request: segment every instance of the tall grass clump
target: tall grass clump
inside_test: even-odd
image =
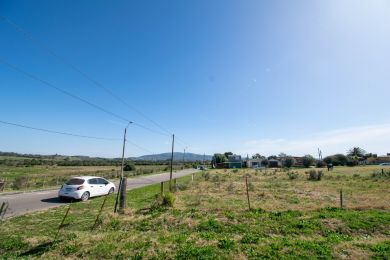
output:
[[[324,174],[323,175],[323,171],[309,170],[311,171],[306,172],[306,173],[308,176],[308,180],[316,181],[320,181],[322,178]]]

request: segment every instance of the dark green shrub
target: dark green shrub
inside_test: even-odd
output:
[[[292,168],[290,167],[294,166],[295,162],[295,159],[292,157],[286,157],[283,162],[283,166],[287,168]]]
[[[123,169],[125,171],[132,171],[136,170],[136,168],[134,164],[130,163],[126,163]]]
[[[318,168],[322,168],[327,166],[327,164],[323,161],[317,161],[316,166]]]
[[[304,166],[304,167],[308,168],[308,167],[312,166],[315,160],[313,157],[314,156],[309,155],[305,155],[302,160],[302,162]]]

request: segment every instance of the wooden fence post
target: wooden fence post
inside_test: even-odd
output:
[[[161,182],[160,189],[161,196],[163,196],[164,192],[164,182]]]
[[[0,208],[0,220],[3,219],[4,216],[8,209],[9,205],[9,203],[7,202],[3,202]]]
[[[246,191],[248,206],[249,210],[251,210],[250,199],[249,195],[248,180],[248,176],[247,174],[245,179],[246,183]]]
[[[340,191],[340,208],[343,209],[343,192],[341,188]]]
[[[175,177],[174,182],[174,190],[176,193],[177,189],[177,180]]]

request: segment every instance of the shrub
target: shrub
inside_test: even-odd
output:
[[[317,161],[316,166],[318,168],[322,168],[327,166],[327,164],[323,161]]]
[[[24,176],[20,176],[15,179],[13,183],[12,188],[16,190],[19,190],[27,186],[28,178]]]
[[[125,171],[132,171],[136,170],[136,168],[134,164],[130,163],[126,163],[123,169]]]
[[[175,198],[171,193],[167,193],[162,196],[162,206],[174,207],[175,199]]]
[[[287,172],[288,178],[291,180],[297,179],[298,177],[298,173],[296,172]]]
[[[356,166],[358,165],[358,161],[352,158],[349,158],[347,162],[346,161],[346,165],[351,167]]]
[[[202,176],[206,182],[207,181],[210,179],[210,173],[208,172],[204,172],[203,171]]]
[[[283,166],[287,168],[291,168],[295,163],[295,159],[292,157],[286,157],[283,163]]]
[[[308,174],[308,180],[319,181],[322,179],[323,175],[324,175],[322,171],[311,170],[305,173]]]
[[[308,167],[312,166],[315,160],[311,155],[305,155],[303,158],[302,162],[304,166],[304,167],[308,168]]]

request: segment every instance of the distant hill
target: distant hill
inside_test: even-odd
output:
[[[170,160],[171,158],[171,153],[159,153],[161,154],[149,155],[145,155],[137,157],[131,159],[138,160],[148,160],[152,161],[156,160],[159,161]],[[185,160],[188,161],[194,162],[195,161],[202,161],[204,156],[206,161],[207,161],[211,160],[212,156],[208,155],[202,156],[204,155],[191,153],[186,153],[185,156]],[[185,153],[179,152],[174,152],[174,161],[182,161],[183,159],[183,154]]]
[[[0,160],[18,160],[31,159],[48,161],[52,161],[56,163],[63,162],[67,165],[72,163],[70,162],[77,163],[74,161],[81,161],[86,162],[90,161],[99,162],[102,164],[116,164],[121,161],[121,158],[110,158],[92,157],[80,155],[75,155],[71,156],[55,154],[53,155],[25,154],[15,153],[13,152],[0,152]],[[137,157],[131,157],[127,158],[128,160],[139,161],[163,161],[170,160],[171,156],[171,153],[159,153],[161,154],[149,155],[145,155]],[[201,161],[203,160],[203,155],[191,153],[185,153],[185,160],[189,162]],[[183,161],[183,152],[174,152],[174,161]],[[204,158],[207,161],[211,160],[212,156],[208,155],[205,155]]]

